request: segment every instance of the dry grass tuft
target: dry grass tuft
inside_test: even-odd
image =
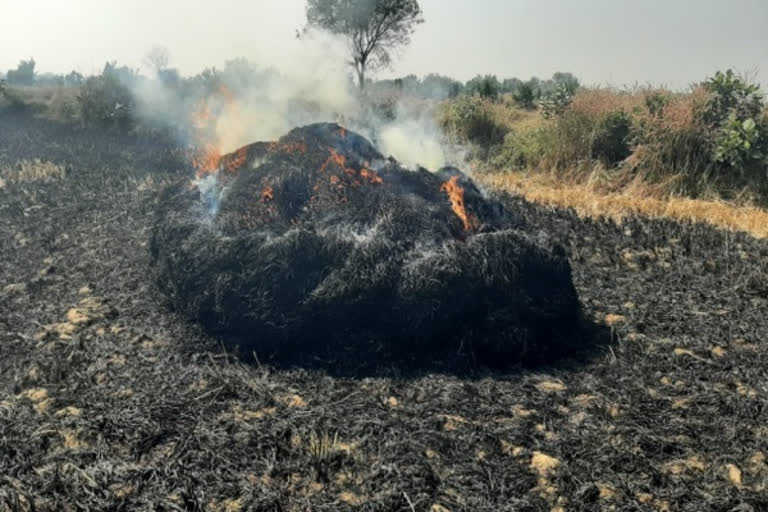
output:
[[[50,182],[60,180],[66,178],[66,170],[64,166],[47,161],[42,161],[38,159],[32,160],[22,160],[12,167],[0,167],[0,189],[9,184],[44,182]]]

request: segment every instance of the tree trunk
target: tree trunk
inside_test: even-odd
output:
[[[364,63],[360,63],[357,67],[357,71],[359,86],[360,90],[363,90],[365,87],[365,65]]]

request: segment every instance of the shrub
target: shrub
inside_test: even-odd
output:
[[[82,86],[77,98],[80,112],[80,117],[84,124],[92,126],[125,130],[131,128],[134,123],[134,117],[135,99],[131,91],[124,83],[118,71],[114,64],[107,63],[101,75],[89,77]]]
[[[594,159],[602,161],[606,166],[613,167],[628,157],[631,153],[630,142],[630,138],[632,127],[632,119],[624,110],[617,110],[608,113],[601,119],[596,127],[591,148],[592,156]]]
[[[486,149],[494,145],[502,143],[508,129],[496,121],[489,105],[486,101],[479,97],[463,96],[449,104],[440,121],[444,129],[461,139],[477,144]]]
[[[530,109],[535,107],[535,101],[538,96],[538,91],[531,82],[526,82],[521,84],[513,94],[513,97],[520,106],[524,108]]]
[[[564,89],[569,95],[573,95],[580,86],[579,80],[572,73],[566,72],[557,72],[554,73],[551,81],[555,84],[555,89]]]
[[[762,135],[755,120],[751,118],[741,121],[733,115],[721,128],[718,134],[715,145],[715,161],[719,163],[726,163],[733,167],[744,167],[764,158],[763,150]]]
[[[652,117],[657,118],[663,117],[665,107],[669,104],[670,100],[669,95],[656,91],[646,94],[644,100],[645,106],[648,112]]]
[[[563,113],[572,102],[573,93],[567,85],[561,84],[552,92],[545,96],[540,102],[542,116],[546,119],[550,119]]]
[[[463,84],[449,77],[436,74],[429,74],[421,81],[420,91],[422,96],[428,98],[439,99],[454,98],[462,92],[463,88]]]
[[[709,125],[720,127],[731,117],[744,121],[748,119],[757,119],[761,114],[763,107],[763,99],[758,85],[750,84],[745,80],[735,75],[732,70],[728,70],[724,73],[718,71],[715,75],[704,82],[703,87],[710,95],[708,100],[699,113],[700,118]]]
[[[469,95],[478,95],[482,98],[489,99],[497,99],[501,90],[501,85],[496,76],[491,75],[481,76],[479,75],[466,83],[465,92]]]
[[[31,104],[25,101],[19,91],[9,87],[5,81],[0,81],[0,111],[11,113],[19,113],[32,111],[33,109]]]
[[[737,76],[730,69],[725,72],[718,72],[712,77],[704,82],[703,87],[709,94],[707,100],[698,111],[698,116],[714,133],[711,144],[712,158],[715,162],[740,170],[742,174],[749,171],[748,167],[761,163],[768,148],[768,137],[766,133],[768,122],[763,114],[764,102],[758,85],[749,83],[744,79]]]
[[[64,78],[64,85],[69,86],[79,86],[83,84],[84,79],[83,75],[78,72],[73,70],[68,74]]]
[[[591,159],[591,151],[595,122],[592,116],[577,110],[569,109],[560,116],[553,120],[548,122],[547,127],[540,135],[546,139],[546,153],[543,160],[547,167],[565,170],[577,167]]]
[[[493,162],[494,166],[506,169],[522,169],[538,167],[549,149],[552,147],[550,142],[551,130],[546,127],[537,127],[537,128],[508,133],[505,137],[503,145],[498,155],[494,157]]]

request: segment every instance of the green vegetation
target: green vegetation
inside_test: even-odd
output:
[[[484,76],[478,76],[468,81],[464,88],[465,94],[472,96],[476,95],[486,99],[497,99],[502,90],[502,85],[494,75],[488,75]]]
[[[134,124],[135,97],[126,84],[135,79],[136,73],[126,67],[118,68],[114,62],[106,64],[101,75],[89,77],[80,89],[77,99],[79,105],[80,119],[88,125],[106,128],[128,129]]]
[[[561,180],[592,182],[598,177],[612,191],[640,181],[659,194],[736,199],[768,204],[768,115],[759,87],[729,71],[717,73],[686,93],[675,93],[658,89],[617,90],[611,89],[579,88],[578,82],[562,75],[553,77],[554,87],[538,97],[532,81],[519,84],[515,92],[495,100],[478,96],[469,102],[462,98],[445,103],[438,114],[441,125],[455,139],[483,150],[470,153],[480,167],[491,171],[512,170],[549,173]]]
[[[436,105],[436,120],[450,140],[469,147],[468,156],[482,169],[495,172],[506,171],[545,173],[561,182],[597,184],[611,192],[642,183],[655,195],[718,198],[768,206],[768,110],[759,86],[729,70],[717,73],[683,93],[651,88],[624,90],[583,87],[572,73],[557,72],[549,80],[508,78],[501,80],[495,75],[477,76],[465,83],[437,74],[367,82],[367,107],[376,119],[392,122],[401,113],[403,100],[413,99],[425,106]],[[146,56],[155,77],[142,77],[138,71],[109,62],[98,76],[85,77],[74,71],[66,75],[37,74],[34,58],[19,63],[0,87],[0,111],[25,112],[102,129],[185,130],[184,126],[170,125],[168,120],[184,118],[170,108],[184,108],[209,94],[228,90],[236,95],[277,78],[275,70],[257,68],[244,59],[228,60],[222,70],[208,69],[192,77],[182,77],[170,66],[167,51],[156,47]],[[179,103],[152,117],[135,94],[138,87],[154,87],[153,82],[172,92]]]

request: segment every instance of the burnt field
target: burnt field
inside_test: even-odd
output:
[[[591,350],[553,364],[492,372],[479,366],[459,371],[432,361],[407,370],[386,361],[354,374],[334,373],[332,359],[294,367],[238,356],[182,314],[174,313],[153,280],[149,242],[161,190],[189,173],[182,152],[158,138],[130,138],[78,131],[40,121],[0,116],[0,390],[0,510],[189,510],[226,511],[384,510],[441,512],[463,510],[556,511],[603,510],[768,511],[768,358],[764,338],[768,328],[768,243],[740,234],[724,232],[705,225],[636,218],[617,223],[580,219],[569,211],[544,208],[513,197],[499,198],[531,227],[541,229],[565,247],[583,314],[597,325]]]

